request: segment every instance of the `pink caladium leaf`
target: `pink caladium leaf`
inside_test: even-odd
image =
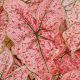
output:
[[[77,6],[77,1],[72,1],[70,0],[68,3],[64,4],[62,4],[68,1],[66,0],[6,0],[1,2],[3,2],[3,3],[0,8],[0,37],[0,49],[1,49],[0,53],[1,58],[0,56],[1,63],[0,66],[1,66],[0,70],[2,74],[0,75],[0,79],[5,80],[61,80],[59,79],[63,80],[68,78],[64,78],[66,74],[72,74],[68,71],[71,71],[73,75],[74,73],[74,71],[72,70],[76,69],[80,70],[79,67],[78,63],[80,62],[79,57],[77,54],[77,52],[79,56],[80,43],[79,40],[80,32],[79,28],[80,24],[74,20],[72,20],[68,18],[71,17],[66,15],[70,14],[68,15],[72,14],[67,12],[70,11],[77,12],[76,10],[73,11],[73,8],[80,10],[77,8],[76,8],[79,4],[79,2]],[[76,58],[74,59],[73,59],[70,57],[72,53],[75,53]],[[72,23],[76,23],[74,25],[70,24]],[[73,2],[69,4],[69,7],[68,4],[69,2]],[[72,7],[72,9],[70,5],[74,6]],[[71,79],[73,78],[69,78],[67,79]],[[76,73],[78,72],[76,71],[75,71]],[[78,14],[76,17],[77,18]],[[3,47],[3,51],[2,49]]]
[[[27,77],[30,72],[29,71],[26,66],[23,66],[17,69],[7,76],[4,80],[27,80]]]
[[[64,74],[62,78],[59,80],[79,80],[80,78],[80,71],[76,70],[73,70],[69,72]]]
[[[0,55],[0,74],[2,75],[1,79],[6,77],[9,70],[13,62],[13,58],[11,53],[6,47],[4,50]]]
[[[5,6],[8,13],[10,19],[6,29],[7,35],[13,40],[15,45],[13,49],[12,49],[14,53],[13,54],[17,55],[22,61],[31,71],[36,73],[43,80],[45,79],[49,80],[51,77],[57,70],[56,66],[53,59],[60,54],[62,50],[60,48],[64,49],[64,43],[60,38],[59,41],[60,40],[58,44],[60,45],[58,47],[56,40],[58,40],[59,39],[55,38],[58,35],[59,31],[59,27],[61,23],[64,19],[64,13],[63,9],[61,5],[58,1],[58,0],[55,1],[51,0],[46,0],[42,1],[38,7],[37,9],[37,2],[35,5],[35,9],[33,4],[33,9],[31,6],[28,10],[29,5],[27,5],[21,1],[19,0],[14,2],[13,0],[8,0],[9,2],[9,4],[8,5],[6,1],[6,5],[8,6]],[[10,9],[6,8],[9,7]],[[54,38],[55,40],[55,42],[54,43]],[[23,3],[24,5],[24,6],[22,5]],[[60,34],[59,37],[61,37]],[[31,2],[30,4],[32,4]],[[26,10],[25,8],[26,6]],[[14,26],[13,24],[14,22]],[[56,46],[57,44],[57,48]],[[59,14],[61,15],[58,15]],[[36,15],[38,16],[35,16]]]

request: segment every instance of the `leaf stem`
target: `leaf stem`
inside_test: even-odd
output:
[[[39,33],[40,29],[41,31],[42,22],[46,14],[46,11],[43,16],[39,26],[38,33]]]
[[[42,50],[39,39],[38,34],[36,34],[36,39],[37,37],[38,44],[40,51],[41,54],[45,64],[48,71],[49,73],[49,70],[45,59],[43,54]]]

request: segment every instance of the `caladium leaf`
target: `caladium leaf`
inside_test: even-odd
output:
[[[10,74],[9,73],[9,77],[8,75],[4,80],[19,80],[17,79],[22,80],[26,80],[29,73],[28,68],[27,70],[26,66],[23,66],[19,68],[15,70],[15,71]]]
[[[35,10],[37,11],[30,11],[30,10],[34,10],[30,6],[29,10],[28,8],[29,5],[24,6],[23,7],[21,2],[17,1],[11,6],[11,5],[13,1],[9,4],[6,4],[12,9],[10,10],[7,9],[11,19],[8,26],[7,30],[6,30],[8,35],[13,41],[17,43],[13,49],[14,54],[16,54],[21,60],[31,71],[36,73],[40,78],[40,79],[45,80],[51,80],[51,77],[57,69],[53,59],[54,59],[56,55],[58,56],[63,49],[64,48],[64,44],[62,40],[62,39],[57,40],[59,41],[59,46],[57,48],[54,43],[54,38],[59,32],[59,27],[62,20],[63,22],[64,18],[62,12],[63,12],[62,8],[59,2],[59,0],[54,1],[52,0],[45,0],[39,5],[38,9],[36,6]],[[22,26],[18,25],[18,23],[23,25]],[[19,21],[16,23],[15,19]],[[34,18],[36,21],[36,23],[34,23]],[[27,7],[25,11],[24,8],[26,7]],[[13,26],[13,22],[15,23]],[[53,15],[54,10],[55,12]],[[14,16],[15,18],[11,17]],[[61,11],[60,12],[56,12],[59,11]],[[58,15],[60,13],[59,17]],[[37,16],[33,16],[36,15],[37,14]],[[61,38],[60,36],[60,35],[58,36]],[[22,38],[25,37],[24,39]],[[57,38],[55,41],[56,42]],[[14,6],[15,4],[15,8]],[[11,14],[10,12],[11,10]],[[35,13],[33,12],[37,12]],[[12,34],[13,32],[13,36]],[[58,28],[55,28],[56,27]],[[16,32],[17,31],[19,32]],[[34,41],[35,40],[37,41]]]
[[[78,70],[74,70],[70,71],[64,74],[63,77],[59,80],[65,80],[63,79],[68,80],[70,79],[71,80],[75,79],[74,80],[78,79],[76,80],[80,79],[80,71]]]
[[[63,33],[63,35],[66,45],[71,51],[72,58],[75,58],[75,53],[79,48],[80,50],[80,43],[79,45],[80,41],[80,24],[78,23],[77,23],[73,25]],[[77,34],[76,35],[76,33],[77,33]]]
[[[22,80],[40,80],[40,79],[36,74],[32,72],[25,66],[21,66],[21,67],[17,69],[7,76],[4,80],[19,80],[17,79]]]
[[[2,76],[3,77],[1,79],[5,78],[7,75],[8,71],[10,68],[13,62],[13,58],[11,53],[6,47],[4,50],[0,55],[0,72]]]

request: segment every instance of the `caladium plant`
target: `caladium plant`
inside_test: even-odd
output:
[[[76,34],[79,26],[77,26],[77,31],[76,28],[74,26],[69,28],[68,19],[66,19],[67,17],[67,12],[65,11],[70,11],[64,8],[66,8],[63,4],[62,2],[66,2],[63,0],[64,1],[58,0],[17,0],[5,0],[3,6],[5,8],[0,10],[2,14],[3,11],[7,13],[7,18],[8,23],[7,23],[5,28],[3,33],[5,34],[4,39],[1,40],[1,44],[3,45],[3,53],[1,50],[1,55],[6,58],[7,57],[3,55],[8,55],[11,58],[8,58],[7,64],[6,68],[1,70],[1,72],[6,72],[3,74],[1,74],[0,79],[5,80],[60,80],[61,78],[62,77],[62,80],[67,80],[63,77],[64,75],[62,74],[68,73],[66,72],[72,70],[75,68],[74,65],[79,62],[76,61],[80,59],[79,58],[74,61],[71,57],[70,57],[73,51],[73,45],[72,47],[73,42],[79,40],[78,36],[75,39],[74,37],[72,43],[67,41],[67,36],[71,41],[72,37],[72,36],[79,35],[79,34]],[[72,31],[76,33],[73,33],[69,34],[69,31]],[[75,53],[79,48],[74,51],[74,53]],[[4,54],[4,50],[6,51],[8,51]],[[2,61],[6,63],[6,61],[4,60]],[[70,66],[72,63],[72,69]],[[79,41],[78,42],[78,44],[77,48],[79,45]],[[2,22],[6,22],[4,21],[2,20]],[[69,35],[69,36],[67,35],[68,33]],[[67,66],[64,65],[67,64]],[[12,62],[11,60],[12,57]],[[77,65],[76,68],[77,70]],[[77,24],[79,24],[78,22]],[[5,26],[4,24],[3,26]],[[79,31],[77,32],[79,33]],[[73,29],[74,28],[76,29]],[[75,44],[74,45],[75,47]],[[9,53],[11,54],[8,54]],[[2,64],[1,65],[2,67]],[[7,68],[9,69],[6,69]]]

